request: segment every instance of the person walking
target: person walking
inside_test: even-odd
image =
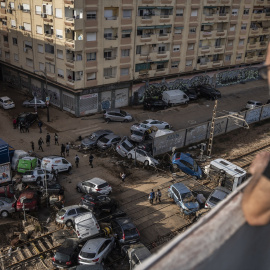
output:
[[[34,143],[33,141],[29,142],[31,143],[32,152],[34,152],[35,148]]]
[[[16,129],[17,127],[17,119],[15,117],[13,120],[13,128]]]
[[[92,153],[90,153],[89,158],[89,164],[93,169],[93,163],[94,155],[93,157]]]
[[[69,143],[66,143],[66,155],[69,156],[69,153],[70,147]]]
[[[62,144],[61,147],[61,157],[63,155],[65,158],[65,151],[66,149],[64,144]]]
[[[24,133],[24,126],[23,122],[20,122],[19,125],[20,133]]]
[[[75,160],[76,168],[78,168],[79,162],[79,157],[76,153]]]
[[[49,133],[47,133],[46,138],[46,145],[49,146],[50,146],[50,139],[51,137]]]
[[[153,203],[153,201],[155,197],[155,192],[153,190],[153,188],[149,195],[149,200],[152,205]]]
[[[29,122],[26,122],[25,125],[25,132],[28,132],[29,134]]]
[[[44,143],[41,137],[40,138],[38,141],[39,149],[37,150],[42,150],[43,153],[44,151],[42,147],[43,142]]]
[[[120,176],[123,183],[125,181],[126,175],[123,171],[123,173],[120,172]]]
[[[56,132],[54,136],[55,144],[56,146],[56,144],[59,145],[58,138],[58,136]]]
[[[156,203],[159,199],[159,204],[161,201],[161,197],[162,195],[160,189],[158,189],[156,193]]]
[[[40,121],[39,119],[38,126],[40,129],[40,133],[42,133],[42,126],[43,124],[41,120]]]
[[[53,179],[57,181],[58,179],[58,171],[54,169],[52,169]]]

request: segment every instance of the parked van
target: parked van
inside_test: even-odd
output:
[[[15,150],[14,153],[12,160],[11,166],[12,170],[16,170],[19,162],[19,158],[20,159],[24,157],[29,156],[29,155],[26,151],[20,150]]]
[[[46,171],[52,172],[53,170],[58,173],[58,172],[67,171],[69,172],[71,170],[72,166],[72,164],[64,158],[60,156],[47,156],[42,159],[41,166],[42,169],[46,169]]]
[[[92,213],[84,213],[86,214],[79,215],[79,216],[75,218],[74,223],[75,230],[78,238],[80,239],[84,239],[90,237],[98,235],[100,232],[100,228],[98,223],[96,219]]]
[[[17,170],[20,173],[25,173],[27,171],[35,169],[38,165],[38,159],[34,157],[26,156],[19,160]],[[40,164],[40,161],[39,162]]]
[[[174,106],[180,104],[185,104],[189,102],[189,98],[183,91],[179,90],[167,90],[169,91],[164,91],[162,94],[162,100],[169,106]]]

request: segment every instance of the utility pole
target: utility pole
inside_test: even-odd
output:
[[[218,101],[216,98],[215,103],[215,105],[214,105],[212,117],[211,126],[210,132],[208,145],[207,150],[207,156],[209,157],[211,156],[213,140],[214,136],[214,132],[215,120],[217,108]]]

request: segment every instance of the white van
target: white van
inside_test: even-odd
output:
[[[67,171],[69,172],[71,170],[72,166],[72,164],[64,158],[59,156],[48,156],[43,158],[41,164],[41,168],[44,169],[49,172],[52,172],[53,170],[58,173],[58,172]]]
[[[100,232],[100,228],[98,223],[96,219],[92,213],[87,213],[80,215],[74,219],[74,225],[77,236],[79,239],[83,239],[94,236],[98,235]]]
[[[183,91],[179,90],[167,90],[169,91],[164,91],[162,94],[162,100],[169,106],[174,106],[180,104],[185,104],[189,102],[189,98]]]
[[[29,156],[29,155],[26,151],[22,150],[16,150],[15,149],[14,154],[12,158],[12,161],[11,166],[12,170],[17,170],[17,168],[19,160],[20,159],[24,157]]]

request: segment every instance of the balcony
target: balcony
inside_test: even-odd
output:
[[[260,28],[250,28],[250,35],[260,35]]]
[[[137,35],[137,40],[138,38],[139,37],[139,41],[143,43],[147,42],[151,42],[152,40],[152,35],[148,34],[144,34],[140,36],[138,36]]]
[[[65,7],[74,8],[74,1],[72,0],[64,0],[64,5]]]
[[[209,22],[213,22],[217,21],[217,14],[209,14],[207,15],[203,14],[202,17],[202,22],[206,23]]]
[[[168,69],[166,68],[162,68],[155,70],[155,76],[159,76],[164,75],[167,73]]]
[[[256,48],[259,49],[267,49],[268,41],[266,42],[267,41],[263,41],[261,42],[257,42],[256,44]]]
[[[247,50],[252,50],[256,49],[257,44],[255,43],[257,42],[252,42],[254,43],[248,43],[247,46]]]
[[[257,61],[257,57],[254,55],[253,56],[249,56],[245,57],[245,61],[244,59],[245,63],[251,63]]]
[[[82,51],[83,49],[83,40],[77,40],[67,39],[66,37],[65,42],[65,47],[66,45],[67,49],[71,49],[70,48],[75,50]]]
[[[219,54],[224,53],[225,47],[224,45],[221,45],[213,47],[211,51],[212,51],[213,54]]]
[[[170,36],[169,33],[166,33],[158,35],[157,40],[160,41],[167,41],[168,40]]]
[[[203,47],[199,48],[198,53],[198,55],[210,54],[210,47],[208,46],[201,46]]]
[[[119,17],[117,16],[114,16],[110,17],[104,18],[103,25],[104,28],[118,28],[120,24],[119,23]]]
[[[264,18],[264,13],[260,13],[260,14],[253,13],[252,16],[252,20],[251,18],[252,21],[263,20]]]
[[[229,20],[229,16],[230,17],[228,13],[226,14],[218,14],[217,17],[217,21],[226,22],[230,21]]]
[[[204,6],[213,5],[218,5],[219,0],[204,0]]]
[[[45,34],[45,40],[51,43],[52,43],[54,39],[52,35],[52,34]]]
[[[213,68],[220,67],[223,65],[223,61],[221,60],[216,60],[218,61],[213,61],[212,66]]]
[[[169,51],[158,51],[156,55],[156,58],[159,59],[167,59],[169,56]]]
[[[197,64],[197,69],[199,70],[203,70],[208,69],[212,67],[212,63],[210,62],[205,62],[203,63]]]

